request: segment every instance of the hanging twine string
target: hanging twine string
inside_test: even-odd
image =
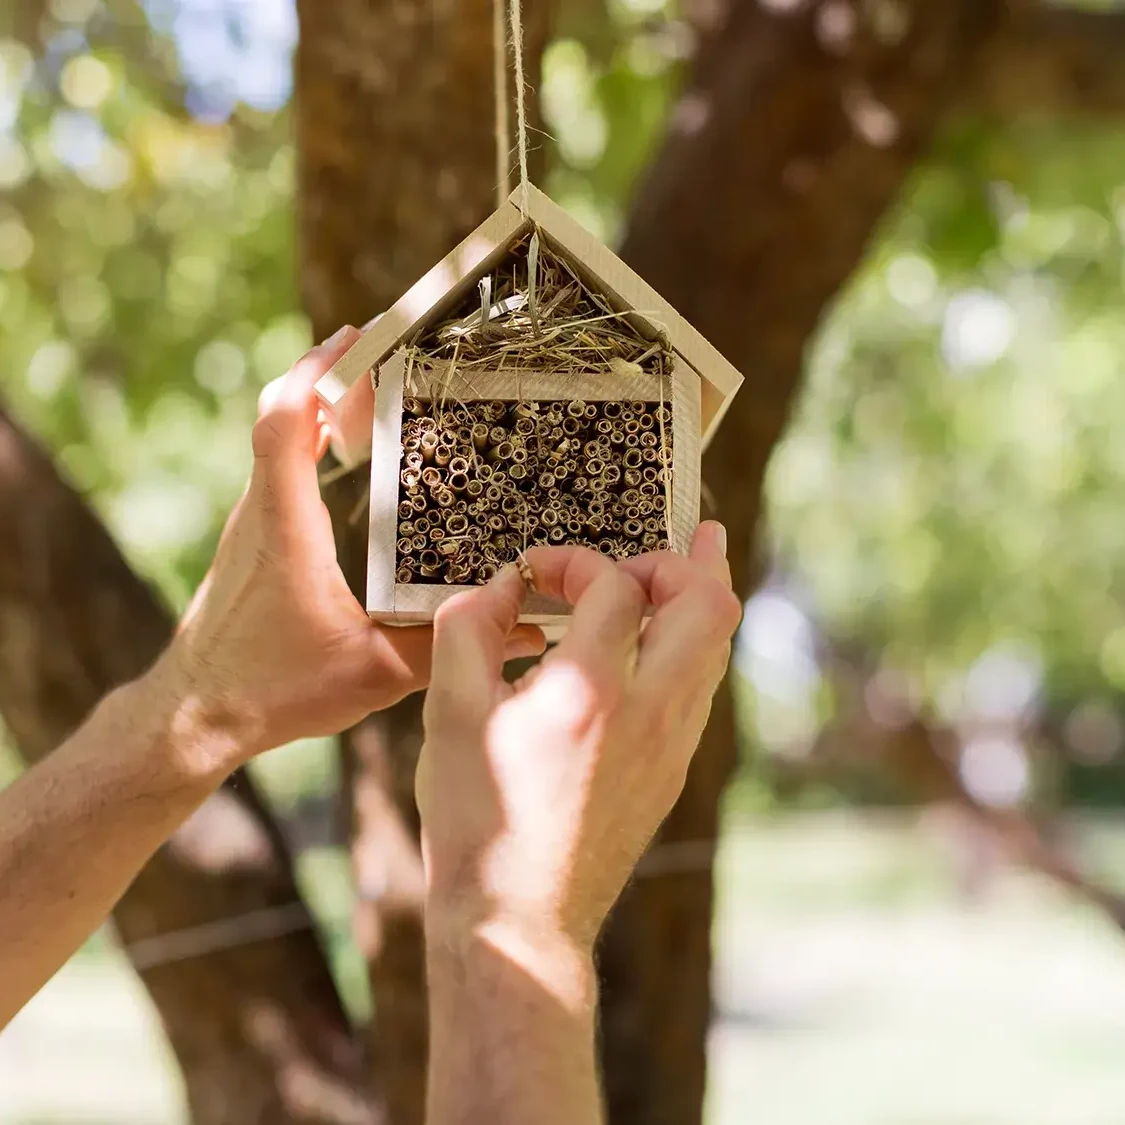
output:
[[[495,118],[498,206],[502,207],[511,193],[511,175],[510,156],[512,147],[511,128],[511,112],[509,96],[504,0],[493,0]]]
[[[528,149],[528,133],[526,103],[526,78],[523,55],[524,41],[521,0],[510,0],[510,13],[516,82],[517,122],[521,194],[521,209],[526,215],[530,208],[530,187]],[[497,54],[503,58],[504,52],[502,42],[497,42]],[[510,145],[504,148],[505,154],[510,151]],[[505,106],[505,119],[508,112]]]

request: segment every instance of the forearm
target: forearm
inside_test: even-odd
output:
[[[101,924],[147,860],[218,785],[228,748],[214,731],[195,720],[155,673],[106,697],[80,730],[52,755],[0,794],[0,1027],[4,1026]]]
[[[472,925],[436,919],[432,910],[426,919],[431,1039],[427,1125],[596,1125],[603,1120],[595,1058],[596,983],[591,955],[557,934],[536,931],[524,924],[493,920]]]

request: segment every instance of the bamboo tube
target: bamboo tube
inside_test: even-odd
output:
[[[453,453],[452,446],[443,443],[438,446],[434,456],[434,464],[438,467],[443,469],[447,468],[452,459]]]
[[[574,400],[567,403],[565,409],[568,416],[577,420],[584,416],[587,404],[581,400]]]
[[[478,574],[479,579],[482,583],[486,583],[492,580],[499,572],[499,568],[493,563],[487,562],[479,568]]]
[[[597,418],[599,414],[599,410],[597,405],[593,403],[590,403],[586,405],[583,413],[586,420],[591,421]]]
[[[563,419],[561,426],[562,433],[566,436],[571,437],[576,436],[581,430],[581,424],[577,418],[569,416]]]
[[[543,526],[538,526],[531,535],[531,542],[537,545],[547,544],[550,542],[549,533],[549,529]]]
[[[450,474],[468,474],[470,470],[470,462],[465,456],[456,456],[451,459],[448,469]]]
[[[417,515],[414,520],[415,535],[423,535],[428,533],[431,525],[431,518],[427,515]]]
[[[651,498],[650,502],[653,513],[660,514],[666,512],[666,496],[658,494],[657,496]]]
[[[571,537],[577,537],[581,535],[584,529],[582,521],[576,517],[572,517],[568,519],[566,526],[566,532]]]
[[[428,507],[428,503],[425,496],[420,494],[412,495],[411,503],[416,513],[422,513],[426,511]]]
[[[440,508],[449,508],[453,506],[456,501],[454,493],[447,487],[434,490],[434,499]]]
[[[464,494],[470,481],[464,472],[455,472],[450,475],[448,483],[449,489],[456,495]]]
[[[421,416],[424,412],[424,408],[421,402],[416,398],[412,396],[404,396],[402,403],[404,413],[416,417]]]
[[[557,501],[562,495],[561,489],[555,487],[550,489],[547,495],[549,501]]]
[[[448,536],[443,526],[442,525],[432,526],[428,534],[431,544],[440,542]]]
[[[513,444],[509,441],[503,441],[494,447],[490,452],[490,460],[494,463],[499,461],[504,462],[510,461],[514,450]]]
[[[398,507],[398,515],[400,521],[412,519],[414,514],[414,508],[412,502],[408,500],[403,500]]]
[[[425,462],[432,463],[439,447],[439,440],[436,431],[426,431],[421,435],[420,442],[420,449]]]
[[[421,442],[417,435],[404,437],[402,442],[404,453],[408,454],[420,452]]]
[[[404,469],[400,475],[400,481],[403,488],[409,493],[411,493],[419,488],[423,481],[423,475],[414,469]]]
[[[621,483],[622,477],[622,472],[620,466],[611,462],[606,464],[605,468],[602,474],[602,478],[608,488],[612,488]]]
[[[432,466],[424,470],[422,474],[422,484],[430,490],[441,487],[443,480],[443,475],[439,469]]]
[[[471,439],[473,446],[478,452],[482,452],[487,448],[489,439],[489,427],[483,422],[478,422],[471,428]]]
[[[455,540],[447,538],[436,542],[438,553],[445,558],[451,558],[457,556],[461,550],[461,543]]]
[[[396,546],[398,556],[409,556],[413,550],[413,536],[403,536],[398,539]]]
[[[639,490],[642,496],[655,497],[659,495],[660,490],[655,482],[646,481],[641,485]]]
[[[548,531],[548,543],[557,545],[566,541],[566,533],[562,527],[558,526],[553,526]]]
[[[654,551],[659,543],[659,537],[655,532],[646,531],[641,540],[642,549],[647,552]]]
[[[513,409],[513,413],[516,419],[516,427],[518,432],[530,433],[534,431],[535,423],[539,416],[539,403],[520,400]],[[525,430],[520,430],[521,423],[530,423],[530,427]]]
[[[501,533],[507,526],[507,522],[500,514],[494,514],[489,518],[488,527],[495,533]]]
[[[529,455],[525,447],[514,446],[512,452],[510,460],[515,464],[526,464],[529,459]]]
[[[427,536],[417,532],[412,542],[413,547],[412,554],[419,555],[429,547],[429,540]]]
[[[502,501],[504,493],[500,485],[494,482],[487,486],[485,492],[485,497],[488,502],[493,505],[497,505]]]
[[[530,416],[523,416],[518,418],[515,427],[515,433],[526,438],[536,434],[536,420]]]
[[[638,448],[640,445],[639,435],[635,433],[631,434],[626,432],[624,441],[624,445],[627,450]]]
[[[508,474],[509,479],[513,481],[520,481],[528,478],[527,470],[525,465],[520,463],[513,463],[509,469]]]
[[[644,521],[645,530],[649,532],[658,534],[664,530],[662,523],[657,517],[650,517]]]
[[[465,494],[471,500],[476,500],[482,497],[484,493],[484,486],[478,479],[468,480],[465,489]]]
[[[586,469],[587,476],[591,478],[600,478],[606,469],[606,465],[604,461],[597,459],[592,459],[587,462]]]
[[[659,471],[653,466],[647,466],[643,471],[642,475],[645,483],[650,483],[655,484],[659,479]]]
[[[451,515],[446,524],[446,530],[450,536],[461,536],[467,534],[469,527],[469,520],[467,515],[462,511],[458,511]]]
[[[620,418],[623,410],[623,404],[619,402],[609,401],[602,404],[602,413],[605,419],[614,420]]]
[[[651,448],[655,448],[659,443],[659,436],[654,431],[643,432],[639,435],[641,447],[646,449]]]
[[[604,539],[597,542],[596,549],[603,554],[609,556],[614,555],[616,546],[612,540]]]
[[[631,469],[640,468],[642,464],[642,452],[638,449],[629,449],[623,454],[622,462],[626,469]]]

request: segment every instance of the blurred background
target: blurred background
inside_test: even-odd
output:
[[[705,468],[711,501],[731,526],[748,606],[731,680],[683,807],[643,868],[605,950],[607,1082],[615,1123],[821,1125],[1111,1125],[1125,1118],[1125,5],[979,0],[580,0],[526,5],[540,116],[534,137],[541,184],[631,261],[745,371],[747,383]],[[66,493],[13,423],[42,447],[112,535],[133,571],[178,610],[200,578],[249,467],[248,434],[260,389],[335,323],[371,317],[487,213],[493,189],[490,5],[262,0],[13,0],[0,15],[0,410],[0,622],[0,785],[49,748],[145,653],[103,660],[164,619],[98,632],[96,613],[52,617],[52,606],[94,605],[117,576],[38,564],[64,542],[49,531],[33,550],[9,529],[31,473]],[[362,1122],[364,1098],[387,1099],[396,1124],[417,1119],[418,1031],[401,996],[417,994],[416,919],[400,894],[416,856],[393,862],[409,832],[409,714],[348,742],[289,746],[256,763],[205,826],[210,843],[274,824],[261,864],[209,861],[190,832],[117,918],[0,1037],[0,1121],[7,1125],[208,1125],[235,1120]],[[330,972],[273,995],[292,958],[318,959],[302,903],[312,910]],[[81,557],[73,497],[40,513]],[[350,534],[358,476],[332,501],[343,537]],[[85,678],[49,671],[46,653],[76,653]],[[239,1078],[206,1061],[218,1051],[246,1062]],[[350,1060],[343,1041],[370,1047],[375,1063]]]

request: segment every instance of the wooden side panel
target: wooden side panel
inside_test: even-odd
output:
[[[409,625],[429,623],[440,606],[455,595],[480,588],[475,586],[397,585],[393,591],[394,613],[371,614],[376,619],[388,624]],[[564,625],[569,622],[571,607],[541,595],[533,594],[527,599],[520,617],[521,623],[545,626]]]
[[[621,307],[633,309],[667,332],[671,344],[719,393],[724,401],[733,397],[742,385],[743,377],[711,344],[650,286],[594,236],[539,190],[531,187],[529,215],[542,229],[545,235],[560,246],[569,258],[573,258],[586,267],[597,280],[602,293]],[[519,204],[522,189],[517,189],[510,198],[514,206]]]
[[[681,554],[688,555],[699,522],[701,483],[701,382],[691,367],[679,360],[673,370],[673,473],[671,509],[668,514],[669,538],[672,549]]]
[[[402,406],[406,359],[405,353],[399,350],[380,368],[372,432],[371,485],[369,516],[368,575],[367,609],[370,614],[392,613],[395,608],[396,551],[398,518],[397,513],[402,454]]]
[[[449,400],[463,402],[483,400],[518,401],[633,401],[656,402],[671,395],[671,385],[668,379],[652,373],[618,373],[608,370],[603,373],[573,376],[554,374],[532,370],[508,369],[491,370],[458,368],[452,371],[449,363],[443,362],[433,365],[431,370],[421,375],[415,368],[407,393],[427,401]]]

